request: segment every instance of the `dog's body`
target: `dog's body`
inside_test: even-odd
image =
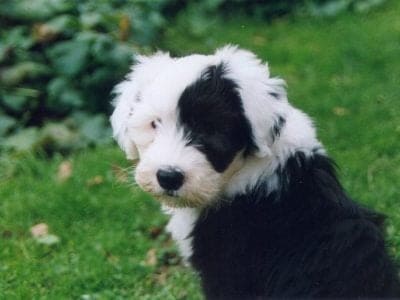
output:
[[[308,157],[299,151],[289,158],[286,164],[278,172],[281,189],[270,194],[265,183],[261,183],[256,189],[229,199],[230,204],[203,213],[196,222],[193,231],[193,253],[190,259],[193,265],[200,273],[206,295],[211,299],[244,299],[294,297],[306,298],[313,297],[392,297],[399,296],[399,286],[395,269],[386,253],[381,231],[376,223],[377,219],[375,215],[357,206],[345,195],[336,179],[331,163],[325,156],[318,154]]]
[[[136,172],[136,180],[141,187],[161,199],[172,216],[167,228],[177,242],[183,256],[199,272],[206,297],[210,299],[255,299],[287,297],[400,297],[400,286],[397,272],[385,249],[380,216],[357,205],[346,195],[337,179],[333,165],[315,135],[315,130],[309,118],[287,102],[282,80],[270,78],[267,69],[252,53],[228,46],[209,56],[195,55],[174,60],[165,54],[157,54],[149,58],[141,58],[126,81],[117,87],[118,96],[112,122],[115,136],[129,158],[141,157]]]

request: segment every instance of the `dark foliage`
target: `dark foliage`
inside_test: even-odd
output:
[[[20,0],[22,1],[1,1],[0,6],[0,87],[0,141],[3,149],[11,148],[21,150],[38,147],[59,150],[66,147],[77,148],[89,144],[105,142],[110,139],[110,133],[105,115],[110,111],[110,93],[114,85],[123,78],[129,68],[137,48],[148,46],[158,38],[164,19],[160,12],[166,1],[118,1]],[[45,124],[40,131],[36,129]],[[48,121],[56,121],[57,125]]]

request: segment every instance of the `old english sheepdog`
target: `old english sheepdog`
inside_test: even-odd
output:
[[[268,67],[250,52],[228,45],[211,55],[194,55],[178,58],[159,52],[152,56],[140,56],[125,80],[116,87],[115,109],[111,118],[114,136],[129,159],[139,159],[135,172],[135,179],[139,186],[159,199],[171,217],[167,227],[176,241],[185,260],[196,269],[201,279],[204,292],[208,299],[257,299],[287,297],[400,297],[400,285],[396,268],[385,248],[382,226],[383,217],[353,202],[342,188],[335,173],[335,167],[317,138],[315,128],[309,117],[288,103],[284,80],[270,77]]]

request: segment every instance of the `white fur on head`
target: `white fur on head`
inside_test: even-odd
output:
[[[158,68],[160,68],[171,59],[168,53],[158,52],[153,55],[148,57],[144,56],[137,56],[135,60],[136,62],[133,66],[130,73],[126,77],[126,79],[115,87],[113,91],[116,96],[113,102],[115,109],[111,117],[111,123],[113,130],[113,135],[123,151],[124,151],[128,159],[138,159],[138,154],[137,147],[133,141],[129,133],[129,129],[128,125],[130,117],[132,116],[135,104],[140,101],[140,88],[148,84],[156,77]]]
[[[203,69],[211,63],[210,57],[195,55],[178,59],[174,59],[163,53],[159,53],[149,57],[140,57],[137,64],[133,68],[127,79],[116,87],[117,98],[115,102],[116,107],[111,119],[114,135],[119,144],[126,154],[128,158],[133,159],[140,157],[135,173],[136,182],[144,189],[171,206],[200,206],[215,198],[216,194],[220,192],[220,184],[222,175],[215,171],[205,156],[193,146],[189,146],[187,138],[177,124],[177,105],[181,92],[199,77]],[[166,195],[164,189],[159,185],[156,175],[159,169],[170,166],[182,170],[186,176],[183,186],[171,196]],[[152,122],[157,123],[157,128],[152,128]]]

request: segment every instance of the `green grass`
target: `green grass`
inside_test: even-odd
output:
[[[0,162],[0,206],[0,299],[200,299],[197,276],[177,262],[175,248],[167,235],[158,232],[166,223],[166,218],[161,214],[157,203],[132,185],[122,181],[114,166],[129,167],[119,149],[112,147],[77,153],[68,158],[56,157],[49,159],[27,156],[18,159],[5,157]],[[179,54],[194,52],[210,52],[216,47],[229,42],[255,51],[260,57],[269,61],[272,73],[287,80],[290,101],[313,117],[317,124],[320,137],[341,168],[341,177],[345,187],[354,198],[388,215],[388,235],[392,251],[400,260],[400,191],[398,182],[400,177],[400,30],[400,2],[392,0],[384,7],[366,15],[343,15],[333,19],[282,19],[269,24],[243,19],[213,24],[204,35],[189,34],[183,21],[167,30],[163,47]],[[52,233],[60,237],[60,242],[52,246],[38,244],[29,233],[31,226],[43,222],[48,224]],[[72,164],[72,175],[64,182],[59,182],[57,175],[59,164],[68,159]]]
[[[60,157],[47,161],[29,157],[12,164],[14,175],[10,178],[3,178],[0,184],[0,294],[8,299],[13,298],[19,299],[42,298],[54,299],[67,298],[79,299],[83,295],[90,295],[95,299],[115,299],[119,298],[144,299],[172,299],[183,298],[197,288],[196,282],[182,266],[177,265],[176,252],[171,241],[166,234],[157,232],[167,221],[160,213],[159,205],[134,187],[121,181],[125,180],[126,173],[119,168],[128,166],[119,150],[115,148],[87,151],[76,155],[67,160],[72,164],[72,175],[62,183],[58,178],[58,167],[65,160]],[[60,243],[52,246],[41,245],[35,242],[29,231],[31,226],[43,222],[49,225],[50,232],[60,237]],[[146,257],[150,249],[156,249],[157,263],[152,262]],[[92,179],[97,177],[97,183]]]

